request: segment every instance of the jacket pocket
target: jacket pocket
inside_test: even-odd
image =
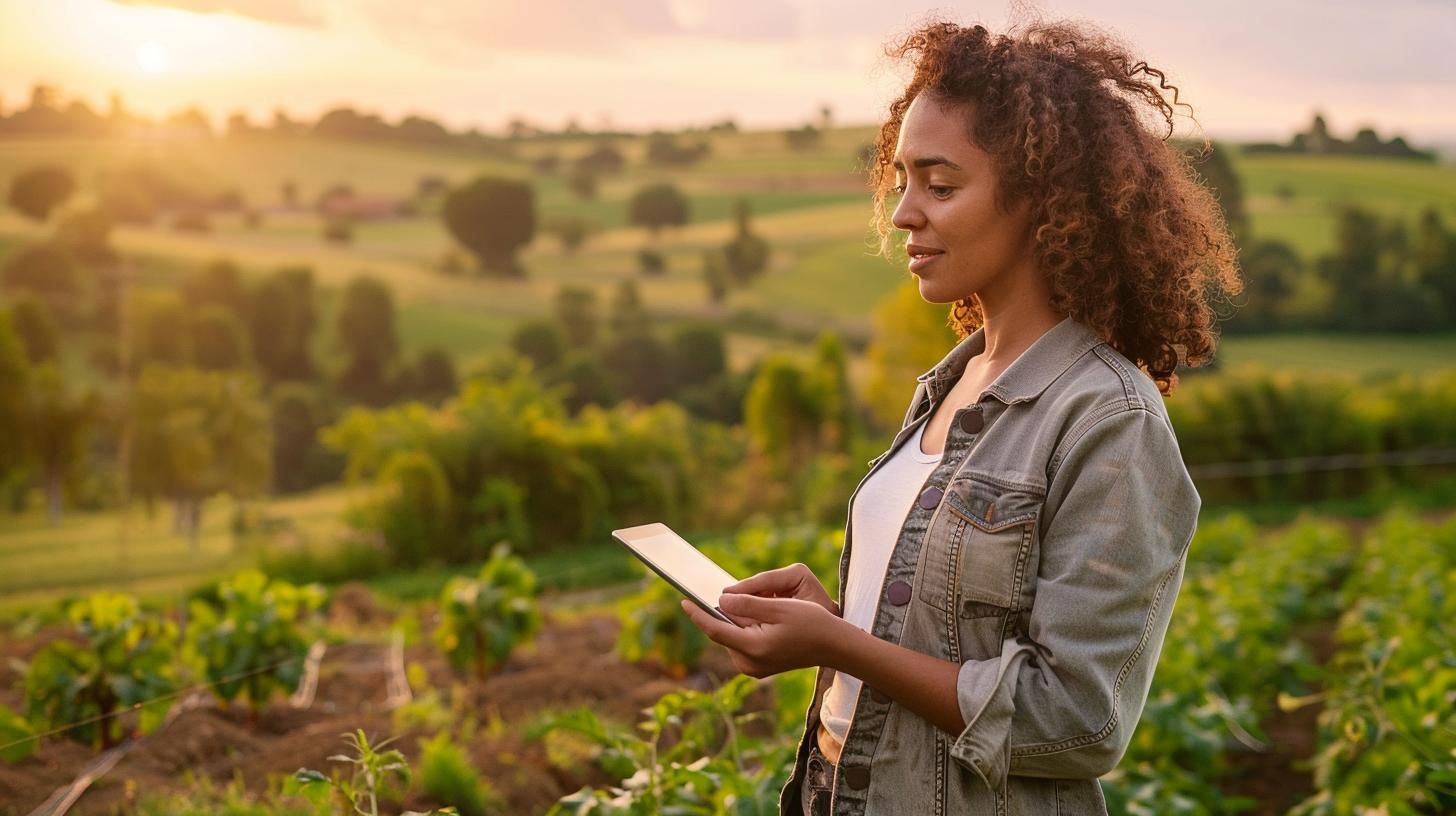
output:
[[[1043,497],[1029,490],[1010,488],[972,473],[955,477],[947,486],[940,509],[932,523],[923,557],[926,561],[919,584],[918,597],[927,604],[961,619],[1005,618],[1008,612],[1028,611],[1035,593],[1038,523]]]

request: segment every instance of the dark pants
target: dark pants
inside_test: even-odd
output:
[[[835,768],[819,750],[816,743],[811,741],[810,750],[807,760],[806,774],[801,787],[801,806],[804,816],[828,816],[834,780]]]

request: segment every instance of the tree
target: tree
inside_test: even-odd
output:
[[[867,353],[870,368],[867,378],[865,397],[875,419],[884,427],[898,428],[906,410],[917,376],[940,360],[956,342],[956,336],[948,323],[945,307],[926,304],[914,281],[905,281],[875,307],[872,317],[873,333]]]
[[[39,222],[45,221],[53,210],[71,197],[76,190],[76,183],[70,172],[62,167],[54,165],[43,165],[20,172],[12,182],[8,198],[9,204],[27,217]]]
[[[336,323],[337,339],[349,358],[338,382],[339,393],[350,399],[372,405],[380,405],[389,401],[389,374],[398,352],[399,345],[395,328],[395,315],[391,290],[377,278],[361,275],[351,280],[344,291]]]
[[[32,456],[46,493],[48,518],[52,525],[61,521],[64,486],[84,463],[87,433],[98,416],[99,400],[93,391],[72,388],[63,380],[60,370],[53,364],[48,363],[35,369],[28,393],[29,399],[26,414],[26,433]]]
[[[30,386],[31,373],[25,359],[25,352],[21,339],[13,329],[10,314],[0,309],[0,481],[23,462],[26,452],[22,445],[25,438],[27,392]]]
[[[817,432],[816,413],[810,386],[804,371],[795,361],[780,353],[771,355],[764,359],[749,389],[745,402],[745,427],[751,448],[756,453],[785,466],[804,459],[812,452]]]
[[[843,345],[837,333],[826,330],[817,340],[810,384],[819,432],[820,450],[844,452],[848,450],[858,431],[855,410],[855,403],[849,379],[847,361]]]
[[[208,305],[217,305],[225,308],[240,319],[245,319],[248,314],[248,294],[239,269],[235,263],[224,259],[218,259],[210,262],[184,279],[181,288],[182,296],[190,307],[199,308]]]
[[[722,251],[709,249],[703,253],[703,280],[708,290],[709,300],[714,303],[720,303],[725,299],[728,289],[728,280],[727,263]]]
[[[0,275],[0,283],[6,291],[13,293],[27,291],[46,301],[55,317],[72,316],[78,313],[79,307],[77,301],[82,292],[81,271],[70,253],[51,241],[27,246],[10,254]]]
[[[669,184],[654,184],[641,189],[630,199],[628,219],[631,224],[645,227],[655,237],[664,226],[682,226],[689,221],[689,202],[677,188]]]
[[[636,282],[629,280],[622,280],[614,293],[609,321],[610,328],[613,336],[621,336],[645,333],[649,330],[648,314],[642,302]]]
[[[723,331],[712,324],[698,322],[679,325],[673,331],[669,343],[674,359],[674,379],[678,387],[698,385],[708,382],[726,373],[727,359]]]
[[[724,246],[723,255],[727,271],[734,282],[740,285],[748,284],[766,269],[769,256],[769,248],[767,242],[760,237],[752,233],[750,222],[751,209],[748,198],[739,198],[735,205],[736,236]]]
[[[270,274],[256,285],[249,300],[248,328],[254,357],[270,382],[285,380],[307,380],[313,377],[315,369],[309,343],[317,317],[314,301],[313,276],[311,269],[304,267],[287,267]]]
[[[105,210],[95,207],[67,214],[57,226],[55,242],[80,262],[95,267],[114,263],[117,257],[109,242],[113,221],[111,217]]]
[[[562,286],[558,291],[555,302],[555,315],[563,330],[570,345],[574,347],[588,347],[596,341],[598,321],[595,292],[590,289],[571,286]]]
[[[822,132],[811,124],[806,124],[799,128],[787,130],[784,133],[786,142],[792,150],[801,151],[812,149],[820,143],[822,136]]]
[[[414,365],[408,369],[409,375],[409,383],[407,388],[397,388],[396,393],[407,394],[428,404],[437,405],[455,393],[457,389],[457,381],[453,359],[449,353],[437,347],[423,349]]]
[[[463,187],[452,190],[445,198],[442,214],[446,225],[454,238],[477,257],[483,269],[511,276],[523,276],[523,271],[515,261],[515,253],[533,238],[536,227],[532,187],[527,183],[504,178],[482,177]]]
[[[556,365],[564,356],[566,343],[561,330],[556,323],[545,320],[532,320],[521,324],[513,333],[510,340],[510,346],[517,353],[530,360],[537,371],[545,371]]]
[[[131,484],[141,496],[166,496],[174,502],[176,531],[187,534],[196,549],[203,501],[223,491],[242,498],[263,492],[270,480],[272,441],[267,407],[258,394],[258,384],[250,372],[207,372],[196,369],[153,365],[144,369],[136,382],[127,429],[131,445]]]
[[[185,365],[192,360],[191,333],[189,329],[190,313],[184,306],[181,299],[175,292],[161,291],[139,293],[134,302],[128,327],[131,356],[131,372],[135,373],[152,363],[180,366]]]
[[[639,269],[643,275],[655,277],[663,275],[666,270],[666,260],[662,253],[645,248],[638,252]]]
[[[295,492],[336,480],[342,471],[342,458],[322,446],[317,433],[330,419],[327,406],[318,386],[301,383],[283,383],[272,391],[270,424],[273,440],[273,472],[272,489],[278,493]]]
[[[579,198],[587,200],[596,198],[598,187],[598,177],[593,171],[586,167],[574,164],[565,177],[564,181],[567,187]]]
[[[187,316],[187,331],[191,362],[198,367],[207,370],[224,370],[248,367],[248,358],[244,328],[238,316],[219,304],[208,304]]]
[[[1249,239],[1249,226],[1244,206],[1242,185],[1228,158],[1227,150],[1214,143],[1206,156],[1194,157],[1194,165],[1213,192],[1220,206],[1226,222],[1238,245],[1243,247]]]
[[[671,395],[673,388],[673,359],[671,350],[652,333],[644,328],[618,334],[603,354],[602,359],[610,362],[610,371],[614,374],[622,394],[643,404],[652,404]]]
[[[58,359],[60,347],[59,336],[50,311],[43,301],[28,293],[14,299],[10,308],[11,323],[23,346],[27,360],[31,365]]]

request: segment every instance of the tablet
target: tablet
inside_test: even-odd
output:
[[[663,523],[652,523],[612,531],[612,536],[624,545],[651,569],[706,612],[718,619],[738,625],[717,608],[717,600],[725,588],[739,581]]]

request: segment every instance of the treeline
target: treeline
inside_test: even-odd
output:
[[[436,119],[417,114],[406,115],[392,122],[377,114],[347,105],[330,109],[311,122],[277,107],[268,120],[258,121],[241,111],[232,112],[218,125],[198,106],[186,106],[156,120],[128,110],[120,94],[112,94],[104,111],[99,111],[80,98],[67,98],[53,85],[38,83],[33,86],[27,104],[8,113],[0,107],[0,137],[62,137],[93,138],[124,137],[233,138],[310,136],[466,150],[505,157],[514,155],[513,144],[524,141],[578,140],[584,137],[607,139],[648,136],[648,160],[663,164],[692,163],[708,154],[708,141],[704,138],[679,146],[668,131],[654,130],[646,133],[607,126],[587,128],[574,119],[556,129],[519,117],[512,118],[498,133],[487,133],[476,127],[452,130]],[[830,108],[822,105],[815,121],[783,132],[789,145],[798,149],[816,146],[823,130],[831,124]],[[699,126],[689,126],[678,131],[688,137],[738,132],[738,124],[730,117]]]
[[[294,266],[246,277],[232,262],[216,261],[188,271],[170,285],[147,281],[109,246],[109,220],[91,211],[62,218],[42,240],[14,249],[0,264],[0,385],[6,400],[0,446],[0,498],[7,507],[20,508],[31,487],[44,490],[52,519],[59,519],[65,499],[87,508],[111,507],[129,496],[174,503],[177,530],[195,534],[201,501],[222,491],[243,497],[298,490],[338,479],[343,462],[320,445],[316,433],[353,404],[377,406],[411,399],[435,404],[456,391],[455,365],[449,354],[433,348],[407,359],[400,350],[392,291],[377,280],[361,274],[337,293],[332,327],[322,325],[323,301],[310,268]],[[340,360],[323,363],[314,354],[325,328]]]
[[[1435,163],[1438,157],[1435,151],[1417,149],[1410,146],[1403,137],[1397,136],[1383,141],[1372,127],[1359,128],[1352,140],[1341,139],[1330,133],[1322,115],[1315,114],[1308,130],[1297,133],[1285,144],[1262,142],[1243,145],[1241,149],[1249,153],[1286,153],[1327,155],[1379,156],[1416,160]]]
[[[1244,292],[1236,302],[1219,304],[1222,329],[1230,333],[1307,331],[1406,333],[1456,330],[1456,227],[1449,226],[1435,207],[1427,207],[1413,226],[1401,217],[1385,218],[1354,205],[1340,206],[1335,218],[1335,251],[1308,261],[1287,243],[1255,234],[1244,206],[1243,184],[1234,172],[1225,149],[1217,146],[1207,155],[1189,156],[1202,178],[1215,192],[1240,251]],[[1280,195],[1295,196],[1299,191],[1286,188]]]

